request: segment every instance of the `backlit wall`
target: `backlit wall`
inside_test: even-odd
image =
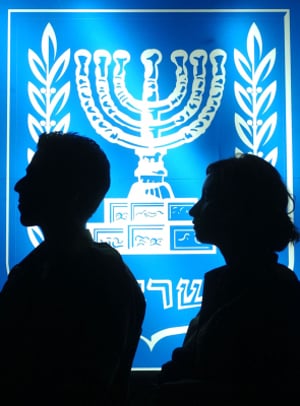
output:
[[[0,142],[1,210],[1,257],[0,280],[2,287],[9,269],[41,242],[42,236],[38,228],[26,229],[20,225],[14,184],[22,176],[35,150],[39,134],[44,131],[75,131],[92,138],[106,151],[112,166],[112,186],[103,204],[90,220],[88,226],[95,240],[108,242],[118,249],[136,277],[147,299],[147,311],[142,334],[134,364],[137,369],[159,368],[170,356],[172,349],[181,344],[189,321],[201,307],[203,274],[224,262],[216,247],[196,242],[188,211],[200,196],[206,167],[210,162],[242,152],[258,155],[269,161],[279,170],[291,193],[299,196],[299,62],[297,52],[299,45],[300,1],[258,2],[248,8],[243,1],[205,1],[145,3],[135,2],[86,2],[60,2],[4,1],[1,7],[1,138]],[[291,246],[280,255],[280,260],[300,274],[299,247]],[[296,224],[299,217],[296,209]]]

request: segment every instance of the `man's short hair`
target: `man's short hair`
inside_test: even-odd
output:
[[[77,198],[75,204],[76,213],[82,219],[86,220],[94,213],[109,189],[110,185],[110,165],[107,156],[97,143],[91,139],[74,132],[62,133],[56,132],[40,134],[36,152],[43,155],[49,166],[49,170],[54,178],[58,185],[67,187],[70,190],[76,191]]]

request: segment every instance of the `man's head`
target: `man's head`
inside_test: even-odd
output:
[[[262,244],[272,251],[280,251],[291,241],[295,241],[299,238],[297,231],[288,214],[288,205],[292,199],[278,172],[271,164],[256,156],[250,154],[218,161],[208,166],[206,180],[204,184],[202,197],[196,205],[191,209],[190,213],[194,218],[195,228],[197,237],[200,241],[213,243],[217,245],[225,239],[233,238],[241,244],[246,242],[258,246]]]
[[[44,222],[62,219],[68,219],[82,222],[86,222],[98,207],[110,187],[110,167],[109,162],[105,154],[93,140],[74,133],[45,133],[40,136],[35,155],[27,168],[27,174],[15,184],[15,189],[19,194],[19,206],[22,224],[28,226],[37,225],[42,226]]]

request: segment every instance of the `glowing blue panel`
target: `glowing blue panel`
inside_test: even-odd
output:
[[[159,368],[170,356],[172,349],[181,344],[188,324],[201,306],[203,274],[224,261],[215,247],[196,241],[188,212],[200,195],[206,166],[213,161],[231,156],[240,151],[261,156],[277,167],[292,193],[294,188],[292,129],[290,15],[288,10],[168,10],[57,10],[11,9],[8,13],[8,55],[7,186],[6,253],[7,271],[41,241],[40,229],[32,228],[26,229],[20,225],[14,184],[21,177],[35,150],[39,134],[44,131],[77,131],[94,139],[107,152],[112,168],[112,186],[103,204],[87,224],[95,240],[108,242],[119,250],[138,280],[147,300],[147,311],[142,335],[134,363],[135,368]],[[294,247],[289,247],[279,258],[294,269]],[[1,276],[3,282],[7,276],[4,271]]]

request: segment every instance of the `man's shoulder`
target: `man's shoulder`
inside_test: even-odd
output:
[[[96,263],[110,265],[110,264],[116,267],[116,266],[123,267],[125,266],[123,259],[120,253],[114,248],[108,244],[100,242],[102,243],[93,242],[90,247],[86,253],[89,256],[90,262],[95,261]]]
[[[75,266],[81,266],[83,261],[84,265],[86,265],[82,271],[86,273],[89,267],[91,277],[93,274],[96,278],[101,275],[101,278],[106,280],[107,282],[110,280],[114,280],[114,284],[118,283],[119,284],[131,282],[135,284],[137,283],[134,276],[118,251],[107,243],[102,243],[93,242],[90,247],[82,258]]]
[[[114,248],[109,244],[105,242],[93,242],[93,247],[103,254],[105,255],[119,257],[117,258],[121,258],[121,256],[118,250]]]
[[[106,243],[100,243],[94,242],[91,248],[87,254],[88,270],[84,267],[80,272],[82,272],[86,275],[89,284],[93,284],[96,289],[98,285],[105,286],[107,293],[112,290],[114,291],[113,296],[118,296],[119,300],[124,296],[128,301],[128,295],[133,299],[138,297],[141,304],[144,300],[141,290],[134,275],[124,261],[121,255],[117,250]]]

